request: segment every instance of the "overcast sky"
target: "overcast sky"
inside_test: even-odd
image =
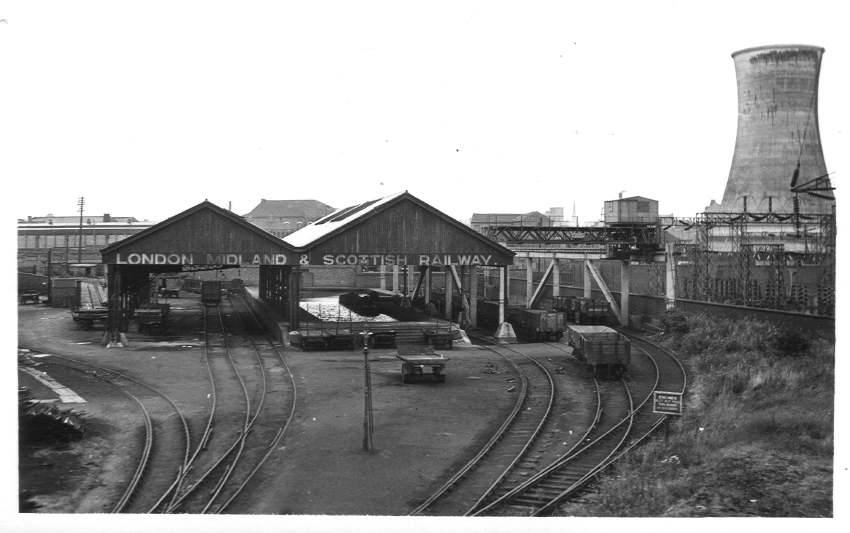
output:
[[[405,189],[462,221],[475,212],[521,212],[561,206],[585,219],[597,218],[604,202],[620,193],[658,198],[662,213],[691,216],[722,196],[735,142],[737,101],[732,51],[765,44],[800,43],[825,47],[820,92],[820,127],[827,166],[838,186],[848,168],[847,137],[850,49],[847,24],[840,2],[621,2],[496,3],[424,2],[162,2],[15,2],[3,4],[0,27],[0,106],[0,152],[4,177],[16,185],[11,216],[75,214],[77,197],[86,197],[86,212],[161,220],[206,199],[244,215],[262,199],[318,199],[336,208]]]

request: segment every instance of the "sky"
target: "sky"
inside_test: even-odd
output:
[[[85,197],[85,212],[160,221],[206,199],[244,215],[263,199],[316,199],[338,208],[405,190],[464,222],[475,212],[523,212],[560,207],[584,220],[598,220],[604,200],[636,194],[660,200],[660,213],[692,216],[723,195],[735,141],[737,113],[736,81],[731,52],[752,46],[791,43],[825,47],[820,84],[820,129],[827,166],[838,189],[848,165],[847,140],[850,46],[840,2],[479,2],[12,2],[2,4],[0,31],[0,159],[6,182],[14,185],[9,217],[76,214],[78,197]]]

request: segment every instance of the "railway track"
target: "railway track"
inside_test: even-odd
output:
[[[670,390],[684,392],[686,381],[684,369],[672,353],[628,331],[633,343],[633,347],[637,347],[654,369],[655,378],[650,387],[642,386],[637,396],[639,403],[635,406],[631,398],[629,411],[608,430],[596,437],[586,446],[556,462],[494,501],[487,503],[475,511],[474,515],[529,515],[534,516],[551,514],[557,511],[558,505],[581,490],[601,472],[651,434],[665,422],[666,416],[652,413],[651,398],[654,390]],[[645,379],[633,379],[636,384],[651,383]],[[624,390],[628,390],[628,385],[623,381]],[[605,424],[600,424],[599,432]]]
[[[165,507],[165,513],[221,513],[227,510],[246,488],[268,458],[276,451],[294,415],[296,392],[294,378],[278,345],[267,338],[259,344],[252,335],[244,336],[238,346],[234,346],[220,307],[215,307],[212,318],[205,312],[205,338],[206,356],[213,393],[208,428],[179,484],[182,488]],[[250,316],[253,323],[257,319],[240,299],[227,299],[231,315]],[[215,406],[219,404],[233,405],[238,401],[243,407],[238,413],[228,412],[219,413]],[[237,312],[233,301],[239,301],[245,310]],[[234,352],[239,352],[241,357],[234,356]]]
[[[142,444],[132,472],[118,499],[111,508],[111,513],[146,513],[156,506],[156,502],[168,496],[172,491],[182,471],[189,460],[191,441],[189,425],[182,411],[170,397],[154,387],[119,371],[68,357],[55,354],[41,364],[46,368],[59,366],[88,376],[105,383],[120,393],[137,408],[143,426]]]
[[[517,399],[511,412],[487,443],[463,466],[410,514],[439,515],[467,515],[498,489],[532,474],[550,459],[564,453],[561,443],[565,437],[571,439],[573,448],[578,445],[585,436],[566,437],[573,421],[560,416],[554,417],[553,413],[565,414],[568,408],[564,403],[564,395],[558,395],[558,383],[568,376],[563,373],[553,374],[553,370],[563,371],[563,365],[576,365],[574,361],[565,360],[554,362],[552,356],[565,355],[564,350],[550,351],[545,360],[507,346],[488,346],[488,349],[501,356],[513,370],[517,377],[509,380],[517,390]],[[598,402],[593,416],[587,422],[588,433],[598,415]]]

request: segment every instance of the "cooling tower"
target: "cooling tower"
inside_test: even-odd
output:
[[[737,135],[731,168],[721,205],[714,203],[706,210],[713,212],[794,213],[794,195],[791,188],[827,174],[820,141],[817,110],[819,73],[823,48],[803,45],[779,45],[745,49],[732,54],[735,63],[738,91],[738,112]],[[819,191],[814,194],[799,193],[799,209],[801,213],[831,213],[834,200],[831,191]]]

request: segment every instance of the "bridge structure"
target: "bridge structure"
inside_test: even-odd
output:
[[[738,280],[746,297],[753,265],[774,265],[777,279],[781,284],[783,268],[795,266],[822,266],[825,275],[834,277],[836,220],[835,214],[811,214],[796,212],[792,213],[701,213],[694,217],[659,217],[654,224],[625,224],[579,227],[555,226],[491,226],[484,229],[490,238],[507,246],[516,252],[516,257],[525,259],[527,274],[526,306],[531,309],[551,278],[554,296],[559,296],[559,260],[584,260],[584,296],[591,297],[591,280],[596,281],[614,313],[622,324],[628,324],[628,310],[629,264],[657,262],[665,263],[667,308],[675,304],[676,264],[681,261],[696,266],[695,271],[702,277],[710,276],[708,265],[718,253],[730,256]],[[603,260],[623,260],[621,271],[621,296],[619,304],[615,301],[594,263]],[[535,288],[532,278],[533,259],[550,259],[542,278]]]

